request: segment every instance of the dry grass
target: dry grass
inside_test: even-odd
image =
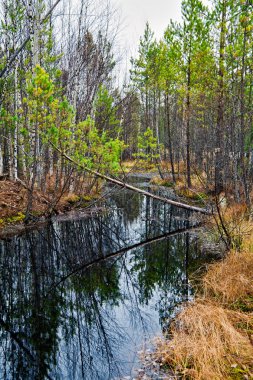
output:
[[[62,201],[65,205],[65,203],[73,204],[77,203],[80,199],[80,196],[79,196],[75,194],[68,194],[62,197]]]
[[[180,163],[174,162],[174,169],[177,174],[180,173],[185,173],[186,171],[186,163],[183,161],[178,162]],[[171,166],[170,161],[166,160],[162,160],[161,163],[161,168],[165,171],[170,172],[172,171],[172,167]]]
[[[221,304],[229,307],[238,305],[246,300],[250,300],[252,297],[252,312],[253,310],[253,253],[248,251],[240,252],[233,251],[221,262],[211,264],[208,271],[203,279],[203,283],[204,293],[206,298],[213,298]]]
[[[142,171],[140,172],[147,171],[157,171],[157,166],[155,163],[151,163],[146,160],[141,159],[137,159],[135,160],[127,160],[122,162],[122,169],[127,172],[131,171],[132,172],[137,172]]]
[[[133,170],[131,169],[135,168],[136,164],[136,160],[126,160],[122,162],[122,166],[124,170]]]
[[[207,197],[205,193],[205,188],[201,179],[201,178],[195,175],[192,175],[192,186],[190,190],[187,186],[187,185],[185,176],[179,175],[181,176],[176,176],[176,182],[174,185],[173,180],[173,179],[171,174],[169,174],[164,176],[164,180],[159,176],[152,178],[151,183],[158,185],[164,186],[168,186],[169,183],[169,187],[173,186],[175,189],[178,195],[194,199],[205,198]]]
[[[74,207],[78,201],[87,202],[97,197],[100,190],[100,182],[98,181],[96,187],[88,191],[89,179],[81,178],[79,188],[77,194],[76,193],[64,191],[63,193],[55,191],[55,178],[52,176],[48,176],[47,181],[47,194],[43,193],[35,188],[33,195],[34,195],[33,204],[33,214],[37,216],[47,215],[52,205],[54,205],[54,211],[61,212],[67,211]],[[25,217],[25,213],[27,208],[27,197],[28,191],[20,182],[10,181],[12,180],[0,180],[0,230],[9,224],[18,224],[22,223]],[[58,199],[57,205],[54,202]]]
[[[249,219],[244,205],[236,205],[222,210],[223,220],[230,233],[240,242],[238,250],[232,249],[223,260],[210,265],[202,280],[203,285],[201,291],[195,302],[186,307],[177,317],[171,328],[171,340],[158,340],[155,360],[159,360],[163,365],[173,371],[180,379],[213,380],[234,379],[238,380],[253,379],[253,237],[251,232],[253,228],[253,221]]]
[[[22,221],[17,219],[20,214],[25,212],[27,205],[27,190],[18,182],[8,180],[0,181],[0,217],[2,221],[1,225],[4,225],[3,219],[9,223],[9,222],[12,217],[14,222]],[[34,192],[35,197],[34,204],[38,213],[43,213],[46,209],[47,205],[44,199],[36,189]]]
[[[253,348],[248,337],[241,333],[235,326],[240,319],[239,312],[231,318],[230,313],[221,307],[206,303],[195,302],[184,310],[178,317],[176,322],[172,328],[172,334],[173,338],[170,342],[159,341],[157,347],[157,355],[160,357],[163,364],[173,368],[185,379],[209,380],[214,380],[231,379],[232,374],[243,371],[245,375],[251,376],[250,367],[252,363],[253,353]],[[241,320],[246,320],[244,315]]]

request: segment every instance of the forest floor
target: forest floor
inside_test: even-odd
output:
[[[21,184],[21,183],[8,180],[0,180],[0,216],[2,224],[4,220],[7,222],[22,220],[21,214],[24,214],[27,204],[27,190]],[[36,212],[41,213],[46,212],[47,205],[46,201],[40,196],[40,194],[35,191],[34,205]]]
[[[4,226],[12,224],[20,224],[24,219],[27,206],[28,196],[28,190],[20,181],[14,181],[4,178],[0,178],[0,229]],[[74,192],[63,192],[63,194],[59,194],[59,198],[55,207],[55,212],[60,214],[69,211],[73,208],[87,206],[89,202],[97,198],[99,195],[101,187],[93,189],[93,191],[85,192],[85,185],[82,192],[78,191],[78,195]],[[33,212],[34,216],[42,216],[46,214],[57,197],[48,185],[49,191],[45,194],[44,194],[34,189],[33,205]],[[144,171],[147,172],[157,172],[156,168],[153,165],[144,167],[142,165],[136,166],[134,161],[130,161],[123,164],[122,171],[129,173],[133,170],[139,173]]]
[[[223,259],[210,265],[201,279],[197,279],[197,287],[195,301],[185,305],[170,326],[167,337],[163,339],[159,338],[154,343],[154,351],[142,354],[143,362],[143,376],[139,376],[138,379],[153,379],[224,380],[228,379],[241,380],[253,379],[253,221],[246,217],[244,206],[237,205],[222,211],[223,221],[231,238],[231,248]],[[217,225],[210,221],[208,231],[204,239],[218,239]]]

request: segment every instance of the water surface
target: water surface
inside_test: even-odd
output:
[[[201,256],[198,250],[195,236],[192,232],[180,233],[163,239],[138,246],[122,253],[122,249],[169,233],[176,232],[189,227],[195,223],[190,213],[125,190],[118,190],[113,193],[105,204],[105,211],[94,212],[92,216],[78,217],[73,220],[55,221],[37,230],[0,242],[0,379],[74,379],[97,380],[116,379],[122,376],[131,376],[138,365],[138,352],[155,336],[161,334],[181,303],[192,297],[192,291],[188,280],[189,274],[201,264]]]

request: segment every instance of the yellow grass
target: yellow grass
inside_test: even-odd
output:
[[[174,163],[174,169],[177,174],[180,173],[185,173],[186,171],[186,163],[184,161],[180,161],[178,166],[178,163]],[[163,160],[161,162],[161,166],[164,171],[172,172],[172,168],[170,162],[166,160],[167,161]]]
[[[62,197],[62,200],[65,204],[66,202],[72,204],[73,204],[79,201],[80,199],[80,197],[78,195],[74,194],[67,194],[69,195],[64,195],[66,196]]]
[[[135,160],[131,160],[123,161],[122,164],[122,169],[127,172],[132,171],[132,172],[147,171],[157,171],[157,166],[153,163],[151,163],[145,160],[141,159],[137,159]]]
[[[174,186],[172,177],[170,176],[164,176],[166,177],[162,179],[160,176],[156,176],[154,177],[150,180],[151,185],[152,184],[154,184],[159,186],[163,186],[172,187]]]
[[[225,205],[219,207],[221,217],[221,221],[216,212],[215,219],[210,220],[210,224],[213,236],[220,237],[220,233],[223,233],[223,237],[227,238],[226,234],[229,235],[232,246],[232,248],[243,251],[247,250],[253,251],[253,225],[252,221],[249,217],[249,214],[244,204],[234,204],[229,206]],[[226,230],[226,233],[225,232],[223,226]]]
[[[232,373],[242,368],[245,374],[250,374],[250,363],[252,363],[253,353],[253,348],[248,337],[241,333],[234,324],[240,320],[239,314],[235,317],[231,318],[228,311],[218,306],[198,301],[194,303],[184,310],[178,317],[176,322],[172,328],[172,333],[173,339],[168,342],[160,340],[157,346],[157,354],[163,364],[173,368],[185,379],[210,380],[219,380],[231,378]],[[245,320],[244,316],[241,320]]]
[[[136,160],[126,160],[122,162],[122,166],[124,170],[129,170],[133,169],[136,165]]]
[[[171,329],[171,336],[170,340],[158,339],[155,360],[159,360],[165,368],[169,367],[180,379],[213,380],[233,379],[238,380],[253,379],[253,249],[252,222],[245,213],[245,205],[236,205],[223,211],[224,222],[234,236],[240,234],[240,251],[234,249],[221,261],[211,264],[202,280],[203,285],[201,292],[195,302],[184,308],[173,323]]]
[[[222,304],[222,305],[231,306],[252,298],[252,312],[253,310],[253,253],[248,251],[241,252],[233,251],[221,262],[215,263],[209,266],[209,269],[203,279],[203,285],[205,297],[210,298],[214,298]]]

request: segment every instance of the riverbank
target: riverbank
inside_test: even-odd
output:
[[[243,216],[242,209],[234,207],[234,214],[230,209],[224,219],[226,226],[233,232],[232,247],[223,260],[211,264],[201,280],[195,301],[186,306],[171,324],[167,339],[157,339],[154,352],[144,356],[146,363],[157,363],[160,371],[169,378],[204,380],[215,380],[234,379],[238,380],[253,379],[253,235],[253,222]],[[214,225],[211,238],[216,238]]]
[[[164,175],[164,179],[159,176],[155,176],[151,179],[150,183],[158,186],[162,186],[173,189],[173,190],[177,196],[187,200],[192,203],[205,205],[209,200],[213,190],[207,186],[206,186],[205,182],[202,178],[195,175],[192,176],[192,185],[190,189],[187,187],[186,182],[185,176],[182,174],[176,176],[175,183],[172,177],[169,173],[169,175]]]
[[[59,215],[67,213],[77,208],[80,209],[85,208],[92,202],[98,198],[99,194],[99,189],[95,189],[88,193],[84,192],[80,193],[68,192],[63,192],[60,194],[50,193],[44,194],[34,189],[33,200],[33,208],[31,218],[31,222],[44,222],[49,215]],[[0,232],[4,229],[10,230],[12,228],[18,231],[24,222],[28,199],[28,190],[25,185],[18,181],[12,181],[5,179],[0,181]]]
[[[31,223],[33,220],[42,221],[47,217],[53,215],[64,214],[74,209],[81,209],[86,208],[101,195],[102,185],[101,180],[94,181],[92,175],[90,178],[82,179],[80,189],[71,191],[64,190],[64,184],[62,189],[55,190],[55,179],[48,177],[47,189],[46,193],[39,191],[35,188],[33,192],[33,204],[31,216]],[[18,181],[9,180],[7,176],[0,179],[0,230],[7,226],[19,226],[24,222],[27,206],[29,189],[24,182],[17,180]],[[122,174],[134,176],[133,171],[137,171],[138,177],[143,176],[149,180],[158,174],[156,169],[153,165],[146,168],[147,172],[143,173],[143,168],[136,166],[133,162],[125,162]]]

